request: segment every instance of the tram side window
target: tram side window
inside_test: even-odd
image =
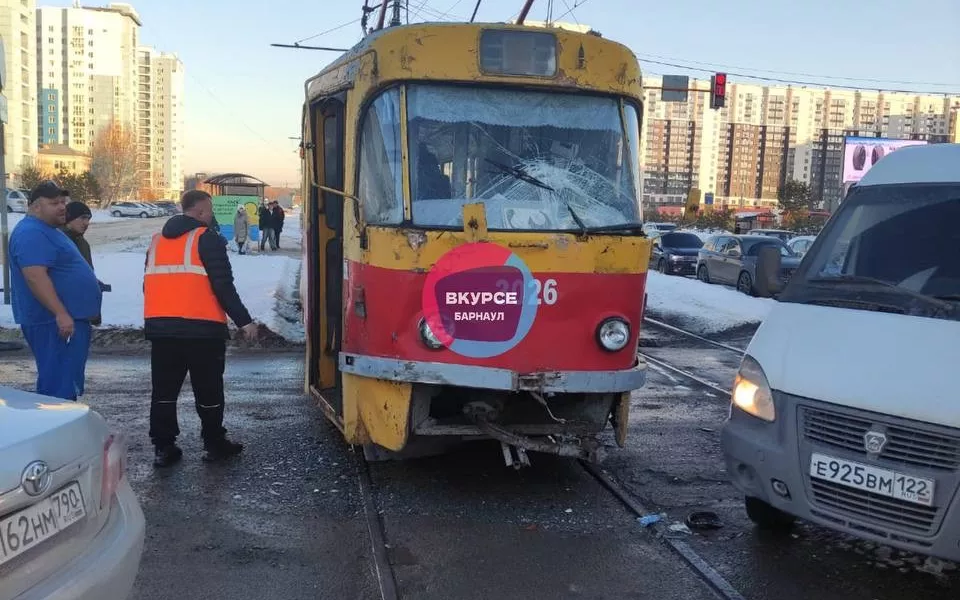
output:
[[[370,224],[396,224],[402,222],[403,214],[402,172],[400,126],[400,93],[397,88],[386,91],[369,106],[364,118],[360,150],[359,195],[363,208],[365,221]]]

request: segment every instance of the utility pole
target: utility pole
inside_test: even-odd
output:
[[[6,182],[7,178],[5,166],[5,126],[7,119],[7,102],[3,92],[6,82],[5,57],[4,39],[0,38],[0,182],[2,186],[0,204],[0,250],[3,256],[3,303],[8,306],[11,302],[9,243],[8,223],[7,219],[8,211],[7,199],[8,193]]]
[[[401,0],[394,0],[393,7],[393,14],[391,19],[390,26],[397,26],[401,25]]]

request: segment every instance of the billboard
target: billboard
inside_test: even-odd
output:
[[[220,232],[228,241],[233,240],[233,224],[238,205],[243,205],[247,212],[250,224],[250,228],[248,237],[250,241],[259,241],[259,219],[258,214],[259,198],[255,196],[222,195],[224,196],[212,196],[214,215],[220,227]]]
[[[886,155],[902,147],[927,144],[927,141],[884,138],[852,137],[846,137],[844,141],[842,184],[857,183],[870,168]]]

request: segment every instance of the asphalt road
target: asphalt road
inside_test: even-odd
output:
[[[90,362],[88,402],[131,436],[129,476],[148,517],[148,536],[134,599],[377,598],[378,594],[357,477],[359,460],[301,394],[300,354],[239,354],[228,357],[228,430],[248,447],[235,462],[213,467],[200,462],[199,426],[186,385],[180,411],[184,462],[168,472],[154,472],[146,433],[149,390],[148,357],[98,354]],[[576,463],[531,453],[532,468],[519,471],[504,468],[497,444],[474,442],[441,457],[370,464],[374,493],[401,597],[418,599],[511,598],[715,598],[690,569]],[[960,580],[954,568],[935,575],[921,570],[922,559],[859,542],[805,524],[786,537],[763,536],[753,529],[743,512],[741,500],[728,483],[719,452],[719,429],[727,412],[727,399],[669,372],[651,371],[647,387],[634,395],[628,448],[613,453],[603,467],[651,510],[667,513],[669,522],[682,521],[692,510],[709,509],[721,516],[724,528],[683,538],[748,600],[956,599]],[[738,362],[735,356],[648,330],[643,351],[697,370],[705,378],[727,387]],[[30,390],[34,372],[30,355],[6,353],[0,361],[0,382]]]

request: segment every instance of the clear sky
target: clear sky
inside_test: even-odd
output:
[[[627,44],[640,58],[704,68],[824,84],[842,84],[876,88],[960,93],[960,0],[722,0],[553,0],[553,19],[588,24],[605,36]],[[186,70],[186,142],[185,171],[242,171],[259,177],[273,185],[299,185],[297,141],[287,138],[299,135],[304,81],[334,59],[337,53],[273,48],[270,43],[301,43],[346,48],[361,40],[361,0],[125,0],[134,6],[142,18],[141,43],[180,55]],[[469,19],[476,0],[410,0],[410,21]],[[482,0],[476,20],[502,23],[518,14],[524,0]],[[710,74],[641,61],[646,73],[706,76]],[[545,20],[548,0],[536,0],[528,20]],[[38,0],[38,6],[69,6],[73,2]],[[110,0],[83,0],[83,5],[106,5]],[[352,24],[317,37],[312,36],[356,20]],[[751,81],[731,74],[730,82]]]

